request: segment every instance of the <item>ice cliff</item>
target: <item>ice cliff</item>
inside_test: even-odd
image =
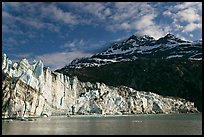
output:
[[[81,82],[75,77],[69,77],[60,73],[52,72],[49,68],[45,68],[42,61],[34,61],[30,65],[27,59],[23,59],[18,63],[14,63],[4,54],[2,58],[2,117],[24,117],[41,116],[46,115],[46,116],[62,114],[66,114],[70,115],[75,114],[100,114],[107,115],[136,114],[173,113],[190,113],[199,112],[195,106],[194,108],[194,103],[181,98],[171,97],[165,97],[154,93],[141,91],[137,91],[131,88],[123,86],[117,87],[108,86],[102,83]]]

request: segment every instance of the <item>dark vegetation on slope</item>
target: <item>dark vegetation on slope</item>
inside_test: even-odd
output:
[[[172,96],[181,97],[194,102],[199,111],[202,111],[202,61],[194,61],[190,60],[178,59],[179,58],[169,60],[155,59],[146,59],[141,59],[129,62],[123,62],[115,63],[98,67],[92,67],[88,68],[76,69],[66,68],[66,71],[62,69],[57,71],[65,74],[69,76],[78,76],[78,79],[84,82],[90,81],[91,82],[102,82],[108,85],[115,86],[124,85],[133,88],[137,90],[148,91],[167,96]]]

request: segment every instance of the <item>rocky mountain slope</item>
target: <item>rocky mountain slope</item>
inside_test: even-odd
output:
[[[159,113],[194,113],[198,111],[193,102],[180,98],[163,96],[150,92],[138,91],[125,86],[119,86],[115,87],[106,85],[103,83],[98,83],[82,82],[77,79],[77,77],[70,77],[56,72],[52,72],[47,67],[46,69],[41,61],[35,61],[31,65],[26,59],[22,59],[19,63],[13,63],[5,54],[2,58],[2,117],[6,118],[42,116],[46,116],[62,114],[98,114],[107,115],[112,114],[116,115],[127,114],[140,114],[146,113],[150,114]]]
[[[57,72],[62,73],[68,76],[77,76],[80,81],[87,82],[87,81],[94,82],[102,82],[110,86],[117,86],[122,85],[130,87],[136,90],[149,91],[165,96],[171,96],[184,98],[191,101],[195,102],[196,107],[202,112],[202,44],[202,40],[194,41],[188,41],[180,39],[176,37],[172,34],[167,34],[167,35],[157,40],[153,38],[148,36],[140,37],[134,35],[124,40],[117,42],[112,43],[108,49],[100,53],[96,54],[89,58],[76,59],[70,64],[56,71]]]
[[[146,35],[142,37],[133,35],[127,39],[112,43],[109,48],[102,52],[86,58],[78,59],[73,60],[69,65],[65,66],[65,68],[74,68],[95,67],[113,63],[117,62],[121,62],[137,60],[141,58],[149,58],[170,59],[176,59],[174,58],[180,59],[201,60],[202,60],[202,42],[201,40],[195,41],[189,41],[183,40],[178,38],[172,34],[167,34],[166,36],[159,38],[161,39],[156,40],[152,37]]]
[[[74,69],[72,68],[60,71],[64,73],[64,74],[71,77],[76,75],[80,81],[87,82],[87,81],[92,82],[102,82],[110,86],[117,86],[122,85],[130,87],[136,90],[143,91],[148,91],[159,94],[165,96],[171,96],[184,98],[193,102],[195,102],[195,106],[202,112],[202,62],[195,60],[192,61],[188,60],[170,60],[148,59],[142,59],[129,62],[122,62],[105,65],[98,67],[90,67],[79,69]]]

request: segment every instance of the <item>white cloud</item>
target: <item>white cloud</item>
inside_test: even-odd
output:
[[[169,28],[166,24],[166,27],[165,24],[157,24],[155,20],[158,16],[160,13],[155,9],[148,3],[143,2],[139,3],[135,2],[136,3],[128,2],[116,2],[118,3],[114,3],[114,9],[111,16],[112,22],[111,22],[107,25],[106,29],[111,31],[124,30],[128,31],[129,30],[134,30],[139,35],[149,35],[157,39],[169,32]],[[170,10],[169,12],[165,14],[171,14]]]
[[[174,29],[179,31],[182,30],[183,30],[184,26],[178,24],[174,22],[173,25]]]
[[[61,29],[57,26],[51,23],[47,23],[43,21],[36,19],[34,19],[30,17],[24,17],[26,18],[20,17],[15,17],[15,20],[20,22],[25,25],[29,26],[36,29],[47,29],[54,32],[59,32],[59,29]]]
[[[78,50],[82,48],[84,48],[85,44],[86,44],[84,40],[82,39],[75,39],[71,41],[68,41],[60,47],[64,49],[67,51],[74,51]]]
[[[177,12],[176,16],[177,14],[177,19],[179,19],[181,21],[185,21],[191,23],[201,19],[200,15],[196,13],[196,10],[192,8],[187,8],[189,9],[185,9],[178,12]]]
[[[170,31],[170,27],[165,25],[166,24],[156,24],[155,19],[158,15],[156,14],[149,13],[151,14],[146,14],[140,18],[141,19],[136,20],[131,24],[132,28],[135,28],[137,34],[140,35],[148,35],[154,37],[156,39],[157,39],[164,36],[165,35]]]
[[[8,12],[10,11],[2,11],[2,21],[3,19],[2,25],[4,25],[4,32],[14,32],[15,34],[15,30],[13,29],[17,29],[19,30],[18,33],[21,29],[22,28],[18,28],[20,27],[16,25],[18,21],[24,25],[37,29],[47,29],[54,32],[59,32],[59,27],[51,23],[49,23],[44,21],[40,18],[36,18],[34,15],[30,16],[27,15],[23,16],[22,12],[21,15],[14,15],[10,13]],[[21,9],[22,10],[19,5],[19,4],[15,3],[14,5],[18,5],[16,9],[17,11],[17,9]],[[12,4],[10,3],[9,3],[10,5]],[[23,13],[25,12],[24,10]],[[9,31],[8,29],[9,27]],[[24,4],[25,6],[25,3]],[[13,8],[13,5],[12,6]]]
[[[201,29],[202,28],[202,24],[191,23],[189,24],[184,27],[184,31],[187,32],[191,32],[197,29]]]
[[[93,54],[83,52],[81,51],[75,51],[73,52],[58,52],[45,54],[35,57],[37,61],[38,59],[42,60],[45,66],[50,67],[50,69],[54,71],[54,70],[59,69],[70,63],[71,63],[71,61],[77,58],[87,57]]]
[[[137,34],[142,35],[148,35],[154,37],[155,39],[159,39],[161,37],[165,36],[169,31],[170,30],[169,27],[165,27],[154,25],[152,25],[145,28],[141,29],[140,28],[137,32]]]
[[[104,11],[104,15],[107,16],[111,15],[111,11],[110,8],[106,8]]]
[[[63,11],[63,10],[59,8],[55,5],[50,5],[47,7],[43,6],[42,8],[41,6],[42,13],[43,11],[45,15],[50,17],[59,21],[63,21],[64,23],[69,24],[75,25],[79,23],[78,22],[76,16],[74,15],[70,12]]]
[[[59,23],[71,24],[72,25],[78,24],[78,20],[77,20],[76,16],[69,12],[66,12],[59,8],[55,5],[51,3],[47,4],[47,3],[38,2],[34,3],[26,2],[10,2],[6,3],[6,5],[17,13],[18,14],[13,14],[10,10],[2,11],[3,20],[5,20],[4,24],[15,25],[17,21],[18,22],[19,22],[30,27],[37,29],[47,29],[54,32],[59,32],[60,28],[60,26],[56,24]],[[53,22],[57,22],[55,24]]]
[[[181,4],[175,6],[176,9],[185,9],[190,7],[197,6],[197,4],[200,4],[200,2],[185,2]]]
[[[25,25],[38,29],[47,29],[55,32],[59,32],[62,26],[67,25],[65,26],[86,25],[97,25],[106,29],[106,30],[113,31],[123,30],[128,32],[133,31],[143,34],[147,33],[147,35],[150,35],[156,38],[163,35],[168,31],[163,28],[171,27],[172,32],[180,32],[184,33],[193,31],[202,27],[200,24],[202,23],[202,13],[201,15],[202,7],[202,2],[197,2],[175,3],[176,5],[168,6],[159,8],[159,6],[164,4],[158,3],[158,7],[153,4],[146,2],[115,2],[111,3],[97,2],[75,2],[63,3],[59,2],[53,3],[44,3],[40,2],[32,3],[17,3],[8,3],[9,7],[23,14],[9,14],[3,10],[2,13],[3,19],[9,19],[9,23],[13,21],[13,25],[17,21]],[[77,41],[69,41],[63,46],[72,49],[69,51],[74,51],[79,49],[77,45]],[[3,32],[7,32],[13,29],[11,23],[8,25],[2,25]],[[163,16],[162,20],[158,21],[162,15]],[[172,18],[172,24],[169,24],[169,22]],[[165,18],[169,18],[166,22]]]
[[[192,37],[195,35],[191,34],[188,36]]]
[[[154,8],[147,3],[145,2],[118,2],[114,3],[115,5],[115,11],[113,15],[113,19],[117,20],[118,21],[122,20],[123,22],[125,19],[129,19],[134,20],[141,17],[142,16],[147,15],[145,14],[150,14],[150,13],[154,14],[155,10]]]
[[[131,29],[131,25],[129,23],[125,22],[124,21],[121,25],[122,29],[126,30]]]
[[[191,40],[187,39],[183,36],[179,34],[176,34],[176,37],[186,41],[190,41]]]
[[[20,22],[26,25],[33,27],[37,29],[40,29],[44,27],[43,23],[35,19],[27,17],[28,18],[16,17],[15,19]]]
[[[129,30],[134,30],[137,34],[138,35],[149,35],[157,39],[165,35],[169,32],[170,32],[170,26],[161,22],[159,24],[156,22],[156,18],[160,15],[161,15],[160,11],[157,10],[159,9],[156,9],[151,5],[149,3],[141,2],[143,3],[122,2],[118,2],[113,6],[115,7],[112,13],[115,13],[111,15],[112,22],[110,22],[107,26],[107,30],[113,31],[122,30],[128,31]],[[171,11],[169,10],[168,10],[162,14],[164,15],[168,15],[168,16],[172,15]]]
[[[191,35],[190,36],[189,32],[200,30],[198,29],[202,29],[202,3],[200,2],[183,2],[181,3],[175,3],[176,5],[166,7],[165,9],[166,9],[163,13],[164,16],[168,16],[170,18],[168,19],[173,19],[172,24],[168,24],[171,26],[171,30],[177,34],[180,34],[180,36],[186,39],[192,38],[192,35],[193,35],[193,39],[197,37],[194,37],[196,32],[193,34]]]
[[[45,21],[42,19],[54,19],[54,21],[60,21],[66,24],[71,24],[73,25],[78,24],[78,21],[76,16],[71,12],[66,11],[58,7],[56,3],[49,3],[37,2],[33,3],[29,2],[10,2],[6,3],[6,5],[16,12],[21,17],[29,17],[35,20]],[[36,26],[35,24],[32,26]],[[32,24],[31,22],[30,24]]]
[[[202,18],[202,7],[201,9],[202,3],[200,2],[185,2],[174,6],[170,8],[171,11],[170,12],[172,13],[172,17],[174,21],[174,22],[179,24],[181,22],[190,23],[197,22],[201,22]]]
[[[164,17],[165,15],[169,16],[172,15],[172,12],[167,10],[163,12]]]
[[[107,3],[93,2],[72,2],[67,4],[69,4],[69,6],[70,6],[78,8],[79,10],[85,13],[89,13],[89,14],[93,15],[99,19],[103,20],[107,18],[111,13],[111,12],[110,8],[107,7]]]
[[[12,20],[14,16],[13,16],[9,13],[6,11],[2,11],[2,21],[8,21],[8,20],[11,21]],[[5,23],[6,23],[7,22],[5,22]]]
[[[143,29],[150,26],[154,25],[153,19],[157,16],[153,14],[148,14],[143,16],[140,18],[140,19],[133,23],[134,24],[136,28],[140,30],[141,29]]]

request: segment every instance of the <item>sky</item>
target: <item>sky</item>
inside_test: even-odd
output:
[[[61,68],[70,63],[73,59],[92,56],[93,54],[98,53],[106,49],[111,42],[121,40],[129,37],[132,35],[136,35],[140,36],[147,35],[151,36],[157,39],[164,36],[168,33],[171,33],[182,39],[192,41],[202,39],[202,2],[2,2],[2,55],[5,53],[14,62],[26,58],[30,61],[37,60],[42,60],[45,66],[53,70]]]

